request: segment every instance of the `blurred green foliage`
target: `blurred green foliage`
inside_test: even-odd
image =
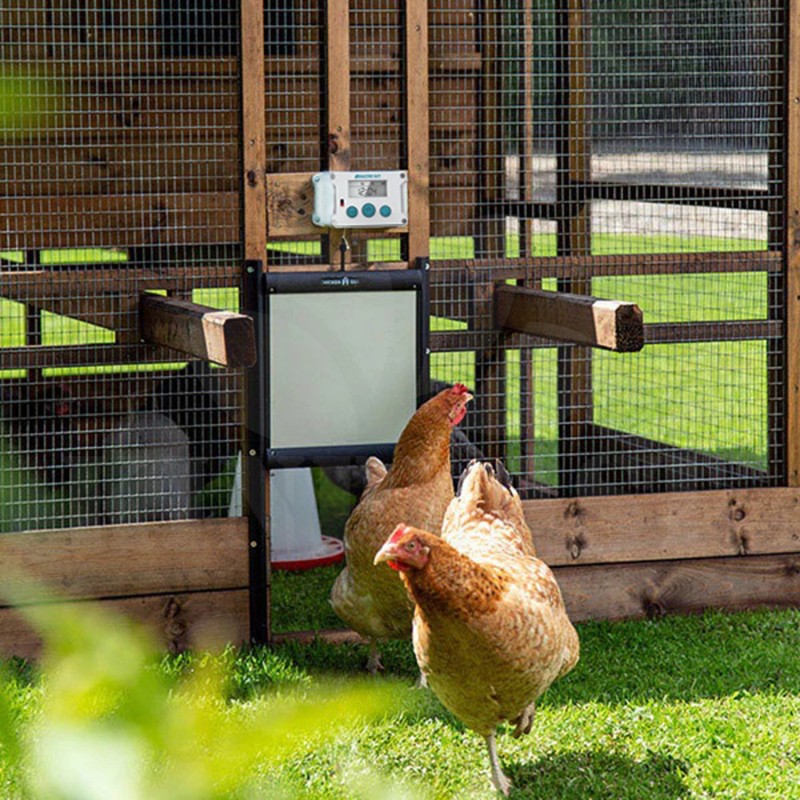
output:
[[[264,673],[265,657],[241,657],[230,647],[220,654],[185,655],[165,661],[144,632],[127,619],[110,617],[81,603],[68,605],[43,604],[20,609],[43,636],[46,645],[40,673],[34,682],[8,666],[0,677],[0,795],[6,800],[217,800],[263,797],[291,799],[306,796],[270,777],[280,767],[337,738],[343,731],[387,715],[402,694],[394,682],[308,681],[307,676],[287,662],[279,673],[280,693],[262,691],[271,681]],[[14,589],[11,599],[24,602],[24,593]],[[379,776],[369,776],[368,785],[380,783]],[[31,703],[29,692],[40,695]],[[356,786],[351,796],[362,794]]]
[[[4,68],[0,73],[0,134],[6,137],[22,135],[48,127],[53,124],[60,106],[60,91],[56,83],[45,74],[38,71]]]

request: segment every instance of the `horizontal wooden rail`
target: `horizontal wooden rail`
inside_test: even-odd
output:
[[[249,604],[249,590],[240,589],[180,592],[111,599],[74,601],[70,604],[78,608],[89,607],[110,615],[123,615],[145,626],[154,636],[157,645],[175,654],[187,650],[217,650],[229,643],[243,643],[249,640],[248,608]],[[21,611],[13,608],[0,608],[0,655],[34,659],[41,655],[42,645],[40,636],[30,625]]]
[[[150,343],[168,347],[181,352],[228,367],[241,368],[254,366],[256,360],[256,348],[254,324],[250,316],[229,311],[220,310],[178,299],[150,294],[142,294],[140,301],[141,338]]]
[[[431,261],[431,286],[438,284],[450,284],[460,279],[480,275],[490,280],[609,276],[722,273],[763,271],[777,273],[783,270],[783,257],[780,251],[747,250],[743,251],[696,253],[662,253],[640,254],[623,253],[606,255],[524,256],[519,258],[445,259]]]
[[[698,613],[711,608],[734,610],[800,606],[800,552],[791,555],[718,558],[623,564],[606,564],[582,567],[555,567],[554,572],[562,592],[570,618],[576,622],[594,619],[618,619],[657,618],[669,613]]]
[[[516,286],[497,286],[494,295],[495,327],[620,352],[635,352],[642,349],[644,342],[643,314],[635,303],[600,299],[588,296],[540,290]]]
[[[800,534],[797,529],[800,516],[800,490],[792,488],[753,488],[737,490],[722,490],[579,498],[542,499],[522,502],[541,559],[551,565],[566,565],[784,554],[796,553],[800,559]]]
[[[152,594],[246,588],[248,584],[248,543],[246,518],[228,518],[11,533],[0,535],[0,564],[6,574],[29,576],[49,591],[40,600],[50,600],[49,590],[73,599],[117,598]],[[0,607],[7,604],[0,593]]]

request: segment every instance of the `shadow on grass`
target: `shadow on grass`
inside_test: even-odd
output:
[[[525,798],[547,800],[659,800],[675,800],[686,795],[688,791],[684,779],[688,764],[673,758],[653,753],[640,762],[626,756],[600,751],[583,751],[558,755],[544,756],[533,763],[510,763],[505,770],[512,783],[511,798]]]

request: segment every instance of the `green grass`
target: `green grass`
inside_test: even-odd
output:
[[[579,625],[582,659],[571,675],[554,685],[540,701],[531,735],[515,741],[504,731],[498,741],[501,762],[516,786],[511,797],[541,800],[789,800],[800,782],[800,610],[667,617],[654,622],[590,623]],[[372,684],[390,691],[384,712],[326,735],[331,713],[319,706],[319,737],[305,728],[279,757],[266,753],[235,779],[248,783],[250,793],[192,794],[189,773],[175,775],[191,798],[281,797],[314,800],[492,798],[483,742],[444,709],[429,690],[410,690],[417,671],[409,642],[396,642],[385,648],[386,673]],[[275,704],[314,695],[315,688],[326,689],[330,700],[350,690],[351,682],[362,673],[368,650],[363,645],[334,646],[319,642],[309,646],[293,644],[239,652],[233,659],[224,703],[209,703],[214,685],[194,682],[200,697],[190,697],[194,727],[207,725],[211,713],[221,740],[235,735],[232,725],[252,726],[273,719]],[[25,727],[44,714],[45,725],[51,724],[56,691],[76,693],[69,682],[80,680],[81,726],[102,724],[108,735],[118,735],[120,723],[138,737],[163,739],[150,729],[162,715],[116,710],[112,682],[103,678],[99,705],[87,693],[86,680],[99,681],[101,662],[96,658],[67,661],[72,670],[48,672],[47,692],[36,669],[12,662],[4,684],[8,710],[15,725]],[[280,622],[283,604],[308,607],[309,587],[321,587],[334,572],[323,569],[324,581],[311,572],[278,583],[276,613]],[[162,674],[168,682],[227,661],[216,657],[165,657],[155,669],[156,690]],[[22,800],[20,771],[12,768],[9,751],[0,744],[0,795],[7,800]],[[135,687],[140,702],[146,702],[154,677]],[[211,738],[204,757],[217,765],[217,744]],[[105,660],[114,657],[113,643],[102,644]],[[176,743],[167,738],[161,746],[173,754]],[[115,681],[131,681],[130,666]],[[232,775],[244,768],[238,760],[229,767]],[[193,744],[187,741],[179,752],[186,758]],[[96,746],[96,740],[82,738],[80,744]],[[172,702],[168,712],[173,718],[178,710]],[[56,706],[64,717],[65,700]]]

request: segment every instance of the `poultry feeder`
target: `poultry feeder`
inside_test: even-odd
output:
[[[310,468],[296,468],[270,471],[271,552],[271,564],[274,569],[304,570],[336,563],[344,558],[343,543],[336,538],[322,535]],[[241,455],[237,463],[229,512],[229,516],[241,516]]]

